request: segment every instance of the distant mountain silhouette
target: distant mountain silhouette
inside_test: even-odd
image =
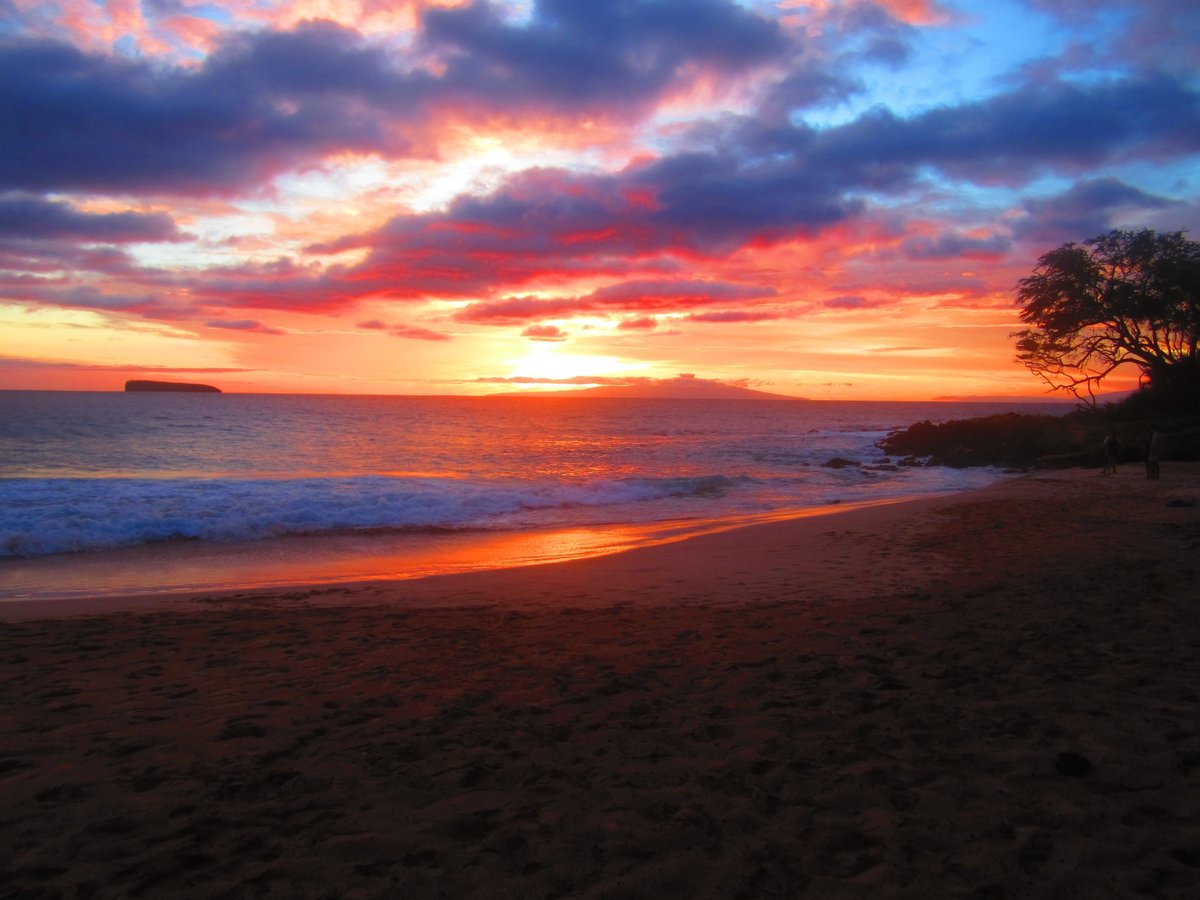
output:
[[[535,396],[609,398],[648,399],[758,400],[769,399],[803,399],[726,384],[722,382],[685,375],[670,379],[648,379],[621,385],[606,385],[588,388],[558,391],[540,392]]]

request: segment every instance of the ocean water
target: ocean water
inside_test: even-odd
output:
[[[0,392],[0,595],[6,578],[5,562],[182,543],[253,548],[254,543],[298,536],[387,536],[404,539],[412,559],[419,559],[422,540],[436,536],[517,534],[548,530],[635,527],[651,532],[698,521],[755,519],[837,503],[857,503],[983,486],[1000,476],[994,469],[893,468],[875,444],[889,431],[925,419],[938,421],[1019,409],[1008,404],[656,400],[529,397],[348,397],[342,396]],[[863,464],[834,469],[823,464],[837,456]]]

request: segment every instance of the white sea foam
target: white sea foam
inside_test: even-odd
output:
[[[457,479],[370,476],[296,479],[136,478],[0,479],[0,556],[34,556],[73,551],[108,549],[166,540],[251,540],[284,535],[376,530],[478,529],[498,526],[501,518],[524,512],[612,506],[675,498],[714,496],[735,487],[746,480],[715,475],[698,477],[602,479],[568,483],[512,481],[474,482]]]

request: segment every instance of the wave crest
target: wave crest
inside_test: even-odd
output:
[[[325,477],[292,479],[207,479],[83,478],[9,479],[0,481],[0,557],[23,557],[114,548],[168,540],[238,541],[289,535],[391,530],[448,530],[502,527],[504,517],[528,511],[627,504],[675,498],[714,498],[751,480],[739,476],[708,475],[693,477],[595,479],[587,481],[469,481],[457,479],[384,476]]]

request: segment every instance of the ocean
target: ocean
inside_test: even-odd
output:
[[[869,503],[984,486],[1001,476],[997,470],[897,467],[875,445],[887,432],[920,420],[940,421],[1014,410],[1047,412],[1046,404],[839,402],[792,400],[654,400],[557,397],[430,397],[34,392],[0,392],[0,600],[96,591],[186,590],[360,577],[398,577],[571,557],[837,505]],[[825,465],[837,457],[855,463],[838,468]]]

